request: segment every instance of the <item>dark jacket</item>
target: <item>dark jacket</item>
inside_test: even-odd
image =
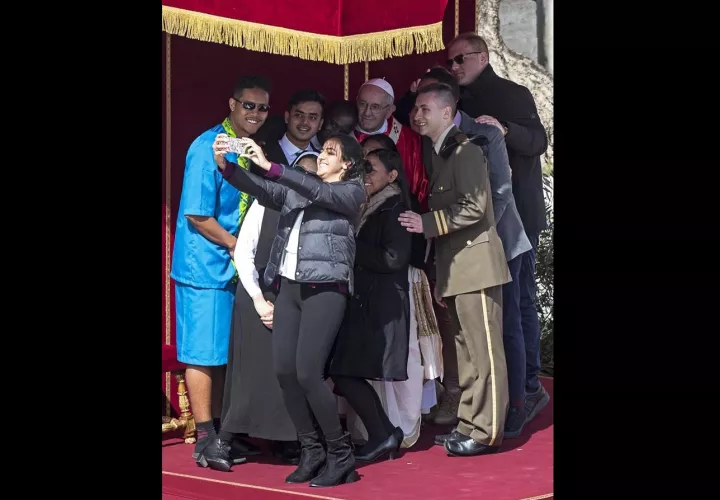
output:
[[[547,150],[548,142],[546,132],[539,118],[534,98],[527,88],[497,75],[490,64],[468,87],[461,87],[461,96],[459,108],[473,118],[483,115],[493,116],[508,129],[505,139],[512,175],[512,189],[518,211],[526,233],[531,240],[547,227],[540,156]]]
[[[356,290],[350,299],[343,323],[339,333],[329,370],[331,376],[345,376],[376,380],[399,381],[406,380],[409,343],[410,308],[408,267],[411,260],[412,235],[398,222],[398,216],[406,209],[399,194],[388,199],[372,214],[368,216],[357,237],[357,255],[355,263]]]
[[[305,210],[299,236],[297,271],[294,280],[303,283],[346,283],[351,294],[353,289],[353,274],[352,270],[355,254],[354,228],[362,206],[366,199],[365,189],[360,179],[330,183],[324,182],[317,177],[289,167],[274,163],[264,178],[243,169],[229,161],[222,176],[236,188],[253,196],[263,206],[280,212],[278,228],[264,275],[265,282],[269,285],[277,278],[285,246],[295,221],[301,210]]]

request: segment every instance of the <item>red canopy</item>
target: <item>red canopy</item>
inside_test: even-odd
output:
[[[203,41],[209,41],[259,51],[339,64],[379,60],[411,54],[443,50],[442,33],[442,22],[447,0],[264,0],[162,0],[162,28],[165,32]]]

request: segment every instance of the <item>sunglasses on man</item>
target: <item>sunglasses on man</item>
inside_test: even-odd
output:
[[[271,107],[267,104],[257,104],[253,102],[245,101],[241,101],[233,97],[233,101],[234,100],[242,105],[245,110],[252,111],[257,107],[260,112],[268,112]]]
[[[465,61],[465,56],[473,54],[478,54],[483,52],[477,51],[474,52],[470,52],[462,54],[459,54],[452,58],[448,59],[447,59],[446,63],[448,67],[452,66],[453,62],[454,62],[459,65],[462,65]]]

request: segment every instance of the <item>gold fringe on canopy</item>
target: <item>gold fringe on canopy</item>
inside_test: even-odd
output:
[[[433,52],[444,50],[442,38],[442,22],[429,25],[404,28],[381,32],[341,37],[317,34],[226,18],[172,7],[162,6],[162,30],[168,33],[202,41],[214,42],[261,52],[292,56],[307,60],[320,61],[338,64],[347,64],[366,61],[375,61],[417,53]]]

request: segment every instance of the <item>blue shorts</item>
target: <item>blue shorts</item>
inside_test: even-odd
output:
[[[191,365],[202,366],[219,366],[227,364],[230,333],[231,329],[235,289],[235,285],[230,285],[223,289],[214,289],[198,288],[175,282],[176,304],[176,335],[177,357],[178,361]]]

